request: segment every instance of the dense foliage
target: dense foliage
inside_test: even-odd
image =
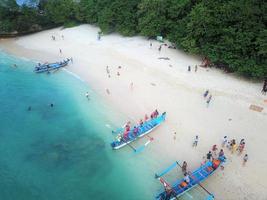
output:
[[[62,25],[67,26],[71,24],[84,23],[97,24],[104,33],[114,32],[115,31],[128,36],[139,34],[149,37],[153,37],[161,35],[173,42],[177,47],[193,54],[198,54],[207,57],[215,66],[223,68],[230,72],[237,72],[248,77],[259,78],[267,77],[267,2],[260,0],[148,0],[58,0],[40,0],[39,7],[18,7],[14,0],[2,0],[3,4],[0,4],[0,33],[5,33],[15,31],[21,32],[32,30],[34,26],[40,26],[44,28]]]

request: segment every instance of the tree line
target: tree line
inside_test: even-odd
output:
[[[262,0],[154,0],[43,0],[39,0],[38,6],[18,6],[14,0],[3,0],[0,4],[0,33],[9,33],[16,32],[20,33],[64,25],[66,28],[81,23],[97,24],[104,33],[118,32],[123,35],[127,36],[142,35],[150,38],[160,35],[172,42],[179,48],[191,54],[197,54],[208,58],[214,66],[221,68],[229,72],[235,72],[244,76],[257,79],[267,78],[267,2]]]

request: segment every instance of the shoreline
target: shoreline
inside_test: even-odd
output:
[[[86,25],[62,30],[58,28],[14,39],[8,39],[0,40],[0,46],[7,52],[18,56],[43,61],[56,61],[68,57],[73,57],[74,64],[65,68],[80,77],[98,94],[110,104],[120,113],[137,122],[145,113],[150,114],[156,107],[161,112],[167,111],[167,118],[165,123],[151,135],[155,140],[149,146],[146,155],[160,155],[161,158],[156,162],[161,162],[162,168],[174,160],[187,160],[190,171],[199,166],[202,156],[206,154],[214,143],[220,144],[222,137],[226,134],[230,138],[240,139],[244,138],[247,142],[246,150],[250,157],[246,167],[242,169],[241,158],[226,151],[228,161],[223,172],[216,173],[203,183],[219,199],[243,199],[248,196],[252,199],[260,199],[266,195],[267,184],[262,177],[264,173],[264,165],[267,161],[264,156],[266,152],[259,149],[264,145],[267,119],[265,97],[260,94],[261,84],[242,80],[225,74],[217,69],[207,69],[199,67],[197,72],[194,72],[194,65],[201,62],[194,57],[188,56],[180,51],[164,48],[159,53],[157,48],[160,43],[153,41],[152,49],[148,48],[150,42],[140,37],[124,38],[116,34],[103,36],[100,42],[96,39],[98,28]],[[208,88],[213,95],[211,105],[207,108],[201,94]],[[249,104],[261,105],[264,109],[260,114],[249,110]],[[196,134],[200,135],[200,143],[197,149],[192,149],[191,144]],[[64,33],[64,40],[51,41],[51,35],[55,35],[59,38]],[[110,66],[111,78],[106,75],[106,65]],[[187,65],[192,65],[192,72],[187,71]],[[157,59],[160,57],[167,57],[171,60]],[[246,188],[249,182],[252,186],[250,190]],[[106,94],[106,89],[110,89],[110,95]],[[58,51],[60,47],[63,52],[62,56]],[[133,91],[129,88],[133,81]],[[172,139],[176,131],[176,140]],[[123,66],[119,71],[118,66]],[[116,76],[118,71],[121,76]],[[137,144],[144,142],[140,140]]]

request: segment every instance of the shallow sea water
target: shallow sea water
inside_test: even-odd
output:
[[[117,127],[127,121],[125,117],[116,112],[82,81],[71,75],[64,70],[49,74],[36,74],[32,72],[35,63],[25,59],[17,58],[0,51],[0,200],[61,200],[122,199],[139,200],[152,199],[161,188],[160,184],[154,179],[154,174],[159,168],[157,161],[150,156],[149,152],[145,152],[140,155],[134,155],[131,149],[126,147],[118,151],[111,150],[110,143],[114,139],[110,129]],[[90,94],[90,102],[86,99],[85,94],[88,90]],[[188,197],[182,199],[199,199]],[[13,67],[14,62],[19,67]],[[27,111],[30,105],[32,110]],[[53,108],[49,105],[53,103]]]

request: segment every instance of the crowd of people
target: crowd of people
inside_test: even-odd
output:
[[[218,144],[214,144],[211,149],[206,155],[203,163],[202,164],[206,162],[207,161],[211,161],[214,159],[222,158],[223,157],[226,159],[224,151],[225,148],[231,152],[231,154],[233,154],[237,153],[238,155],[242,155],[244,151],[245,147],[245,139],[241,139],[239,143],[234,139],[228,140],[228,136],[224,136],[221,143],[221,146],[220,151],[217,145]],[[197,134],[193,142],[193,147],[196,147],[199,141],[199,138]],[[245,166],[248,160],[248,154],[245,154],[243,158],[243,166]],[[222,168],[224,168],[223,165]]]
[[[145,114],[144,119],[140,119],[139,122],[139,124],[134,126],[135,127],[131,128],[131,123],[129,120],[124,127],[124,129],[122,135],[118,134],[118,140],[121,141],[121,140],[125,141],[129,140],[129,135],[132,131],[133,136],[136,137],[139,131],[139,127],[142,127],[146,121],[147,123],[148,121],[158,117],[159,113],[156,108],[156,110],[151,113],[150,118],[149,118],[147,114]]]

